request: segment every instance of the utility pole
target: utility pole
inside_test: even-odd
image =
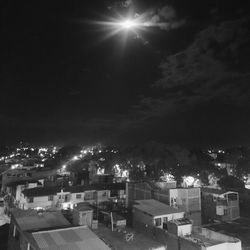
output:
[[[110,213],[111,219],[111,229],[113,233],[113,216],[112,212]]]

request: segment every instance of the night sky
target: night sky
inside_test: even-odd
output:
[[[180,143],[205,146],[210,145],[250,144],[250,22],[247,1],[215,0],[127,1],[56,1],[20,1],[2,0],[1,5],[1,42],[0,53],[1,69],[0,80],[1,84],[0,113],[0,144],[10,144],[21,140],[36,143],[58,143],[63,144],[74,143],[81,144],[99,142],[120,144],[137,143],[153,140],[168,143]],[[131,31],[127,31],[127,37],[121,32],[107,39],[110,29],[94,21],[107,21],[112,17],[117,17],[118,13],[125,14],[145,15],[146,20],[155,23],[155,27],[148,27],[136,35]]]

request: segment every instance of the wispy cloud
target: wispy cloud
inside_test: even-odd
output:
[[[145,21],[145,26],[150,26],[159,27],[160,29],[168,31],[174,29],[178,28],[182,26],[186,23],[186,20],[182,18],[179,18],[177,14],[175,9],[171,6],[169,5],[163,6],[165,7],[150,10],[143,14]]]

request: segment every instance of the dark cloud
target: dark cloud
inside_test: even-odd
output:
[[[176,54],[167,57],[160,66],[162,73],[162,78],[155,83],[153,87],[162,89],[161,95],[153,97],[144,97],[141,101],[139,105],[134,106],[134,112],[137,117],[137,124],[141,123],[141,127],[147,127],[149,133],[156,135],[158,127],[162,137],[172,140],[180,140],[196,142],[199,141],[210,143],[247,141],[250,137],[248,126],[250,123],[249,114],[250,116],[250,78],[248,58],[250,54],[249,45],[250,39],[249,18],[242,18],[242,19],[231,21],[225,21],[217,25],[210,26],[198,33],[193,42],[188,48]],[[165,126],[165,132],[161,127]]]
[[[169,31],[169,30],[178,28],[184,25],[186,21],[183,19],[178,18],[178,17],[175,10],[172,6],[168,5],[167,5],[163,7],[155,10],[151,10],[148,14],[148,17],[145,18],[150,20],[145,21],[147,22],[150,27],[151,25],[159,27],[161,29]],[[146,14],[144,15],[147,16]]]
[[[242,19],[238,20],[224,22],[217,26],[211,26],[202,31],[197,35],[195,40],[187,49],[169,57],[161,64],[161,68],[163,76],[154,86],[164,88],[169,98],[175,94],[175,99],[190,101],[190,104],[194,104],[197,102],[206,102],[215,98],[227,103],[238,105],[249,105],[250,92],[249,87],[250,73],[249,75],[250,66],[247,59],[250,54],[249,46],[250,40],[250,32],[248,28],[249,19]]]

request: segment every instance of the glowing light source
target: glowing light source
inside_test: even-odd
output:
[[[75,161],[79,159],[79,157],[78,156],[74,156],[72,159],[72,161]]]
[[[118,23],[119,26],[120,24],[121,28],[127,29],[131,29],[136,27],[137,25],[138,27],[138,23],[136,21],[132,20],[129,20],[129,19]]]

